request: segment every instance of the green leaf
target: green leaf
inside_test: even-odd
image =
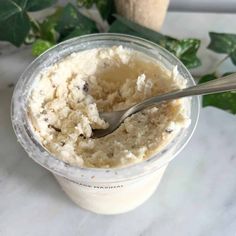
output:
[[[115,7],[114,0],[100,0],[98,1],[97,1],[96,5],[103,19],[108,19],[114,12],[115,14]]]
[[[142,37],[140,33],[133,30],[119,21],[120,20],[115,20],[111,25],[108,32],[113,33],[118,33],[127,34],[139,37]]]
[[[236,114],[236,91],[230,91],[232,92],[216,93],[218,94],[205,95],[203,96],[202,105],[204,107],[211,106],[219,108],[224,110],[233,114]],[[204,76],[200,79],[200,83],[201,83],[213,80],[218,78],[213,74],[209,74]]]
[[[30,28],[30,22],[28,17],[24,10],[24,8],[22,8],[22,4],[18,4],[18,3],[12,0],[12,1],[5,0],[0,2],[0,32],[1,32],[0,36],[0,40],[12,42],[11,43],[16,46],[20,46],[24,41],[24,40],[28,33]]]
[[[39,39],[35,41],[32,46],[32,53],[34,56],[38,56],[48,49],[54,45],[51,42],[44,40]]]
[[[98,32],[95,22],[80,13],[73,5],[69,3],[64,8],[59,19],[58,24],[56,28],[59,33],[61,34],[60,39],[60,40],[64,40],[68,36],[76,29],[78,33],[79,28],[82,34],[88,34]]]
[[[110,27],[109,32],[127,34],[144,38],[154,42],[160,45],[165,48],[176,56],[184,63],[187,68],[193,68],[199,66],[201,63],[197,56],[197,52],[200,46],[200,40],[194,39],[186,39],[180,40],[167,36],[161,34],[157,32],[142,26],[115,14],[116,20]]]
[[[193,68],[197,67],[201,65],[200,59],[197,56],[197,52],[200,46],[200,40],[196,39],[186,39],[180,40],[165,36],[165,39],[160,42],[160,45],[164,47],[169,51],[179,58],[185,65],[185,66],[189,68]]]
[[[53,5],[58,1],[56,0],[30,0],[26,1],[27,3],[26,7],[27,11],[33,12],[34,11],[38,11],[49,7]]]
[[[70,33],[64,38],[62,39],[65,40],[75,37],[81,36],[86,34],[90,34],[91,32],[89,31],[91,30],[86,27],[82,27],[84,26],[80,27],[77,27]]]
[[[56,24],[53,23],[55,22],[52,22],[47,19],[43,21],[43,22],[39,24],[40,28],[40,38],[51,42],[55,43],[57,38],[57,33],[55,29]]]
[[[0,2],[0,22],[1,22],[8,19],[9,18],[14,15],[22,11],[21,7],[20,7],[13,2],[14,1],[10,1],[2,0],[4,1]]]
[[[58,32],[64,35],[68,34],[68,30],[70,33],[76,26],[78,22],[78,12],[76,8],[71,4],[70,3],[66,5],[63,10],[60,17],[59,18],[58,23],[56,28]]]
[[[77,0],[77,2],[79,6],[80,7],[84,7],[88,8],[92,7],[92,5],[98,0]]]
[[[14,45],[18,47],[23,43],[29,31],[30,27],[30,22],[27,14],[23,12],[20,12],[13,15],[9,18],[8,19],[1,22],[0,23],[0,32],[1,32],[0,36],[0,40],[5,41],[11,42]]]
[[[203,76],[202,76],[199,81],[199,83],[204,83],[218,78],[216,76],[215,74],[207,74]]]
[[[186,67],[190,68],[194,68],[200,66],[201,64],[200,60],[197,56],[197,52],[200,46],[200,40],[196,39],[185,39],[181,40],[178,40],[177,45],[176,51],[174,51],[174,54],[184,63]]]
[[[46,18],[42,23],[39,23],[39,32],[40,36],[39,37],[44,40],[48,41],[55,44],[58,38],[58,34],[56,30],[57,24],[60,17],[62,13],[63,8],[61,7],[57,7],[55,12],[51,15]]]
[[[209,49],[218,53],[222,53],[229,54],[233,52],[236,48],[236,34],[217,33],[214,32],[209,32],[210,39],[210,43],[208,46]]]
[[[210,43],[208,46],[209,49],[215,52],[220,53],[228,54],[232,61],[235,66],[236,64],[236,34],[232,34],[220,33],[211,32],[209,33],[210,39]]]
[[[29,32],[31,27],[30,20],[27,14],[27,10],[28,11],[40,10],[46,7],[50,6],[56,2],[56,0],[40,0],[42,1],[34,0],[1,0],[0,3],[0,40],[7,41],[11,42],[14,45],[19,47],[25,40]]]
[[[103,19],[107,19],[107,20],[111,19],[111,15],[115,13],[115,5],[114,0],[77,0],[79,7],[83,7],[90,8],[95,4],[100,13]]]
[[[180,57],[180,59],[187,68],[190,69],[198,67],[201,65],[201,62],[199,58],[195,55],[184,55]]]
[[[125,29],[126,33],[128,33],[128,29],[135,32],[141,37],[145,38],[157,43],[161,43],[163,39],[164,40],[165,40],[165,36],[157,32],[142,26],[129,20],[125,18],[115,14],[115,16],[117,20],[117,23],[116,21],[112,24],[109,30],[109,32],[118,33],[124,33],[122,29],[125,25]],[[115,27],[113,24],[116,22],[116,23]]]

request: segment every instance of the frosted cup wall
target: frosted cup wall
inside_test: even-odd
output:
[[[126,212],[133,209],[141,204],[150,197],[157,187],[169,162],[179,153],[189,140],[195,128],[199,113],[199,100],[196,96],[191,99],[186,99],[186,103],[191,121],[191,125],[187,128],[182,129],[176,138],[161,151],[149,159],[137,164],[127,167],[113,169],[91,168],[83,168],[71,166],[58,159],[44,149],[35,137],[27,116],[27,107],[28,97],[33,86],[33,82],[38,73],[74,52],[79,52],[90,49],[101,47],[107,47],[123,45],[123,47],[130,48],[143,53],[156,60],[170,71],[177,65],[179,73],[187,80],[187,87],[195,84],[190,74],[180,61],[164,49],[148,41],[138,38],[125,35],[115,34],[95,34],[72,39],[64,42],[52,48],[33,61],[21,76],[16,86],[12,100],[12,123],[18,140],[31,158],[54,174],[54,175],[68,196],[77,204],[81,207],[100,214],[116,214]]]

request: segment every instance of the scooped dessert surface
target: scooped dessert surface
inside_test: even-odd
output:
[[[109,125],[99,117],[99,111],[112,111],[125,109],[147,98],[176,89],[185,87],[186,82],[177,72],[176,68],[172,71],[168,71],[156,61],[139,52],[119,46],[119,47],[98,48],[72,54],[54,65],[41,72],[35,80],[28,102],[28,113],[36,136],[43,146],[56,157],[71,165],[85,167],[108,168],[121,167],[140,162],[149,158],[170,143],[177,135],[181,129],[187,126],[190,122],[187,112],[186,104],[183,99],[169,102],[139,112],[126,119],[116,131],[104,137],[97,139],[92,138],[93,129],[105,129]]]

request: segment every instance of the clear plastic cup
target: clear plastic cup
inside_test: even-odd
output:
[[[27,114],[28,97],[33,86],[33,81],[40,72],[48,67],[64,58],[72,53],[96,48],[116,46],[121,45],[126,48],[130,48],[143,53],[156,60],[168,70],[172,70],[176,65],[181,76],[187,80],[187,86],[191,86],[195,84],[193,79],[190,73],[180,61],[166,50],[155,44],[146,40],[140,38],[119,34],[94,34],[71,39],[59,44],[45,52],[31,63],[21,76],[15,88],[12,100],[12,123],[18,140],[31,158],[54,174],[59,183],[65,192],[75,203],[81,207],[96,213],[103,214],[117,214],[126,212],[135,208],[141,204],[151,196],[159,184],[167,166],[172,159],[180,152],[190,139],[196,126],[199,114],[199,98],[196,96],[186,99],[186,103],[191,121],[190,127],[181,129],[177,137],[159,152],[147,160],[127,167],[106,169],[102,168],[84,168],[71,166],[58,159],[46,150],[35,137],[30,124]]]

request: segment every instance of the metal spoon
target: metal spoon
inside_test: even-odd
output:
[[[99,113],[100,117],[104,119],[105,121],[109,123],[109,127],[106,129],[101,129],[93,130],[93,138],[97,138],[105,136],[111,133],[118,128],[125,119],[133,114],[151,106],[157,105],[166,101],[167,101],[190,96],[216,93],[228,91],[236,89],[236,73],[230,75],[197,85],[183,89],[177,90],[150,98],[143,101],[130,107],[130,108],[121,111],[105,112]]]

